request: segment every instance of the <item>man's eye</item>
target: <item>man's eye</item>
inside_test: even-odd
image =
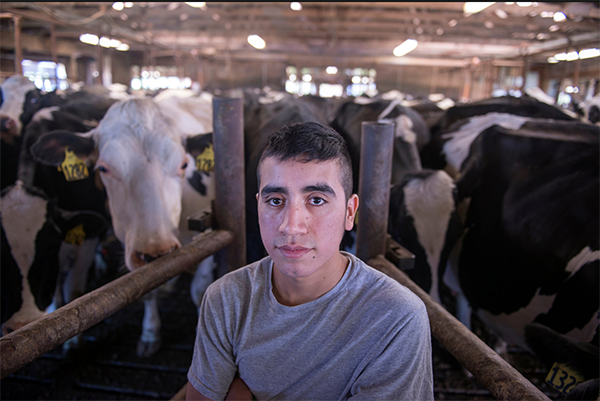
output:
[[[279,206],[283,204],[283,200],[278,198],[272,198],[268,200],[267,199],[267,203],[272,206]]]
[[[323,199],[318,197],[313,197],[315,198],[311,198],[310,202],[312,203],[310,204],[317,206],[325,204],[327,202]]]

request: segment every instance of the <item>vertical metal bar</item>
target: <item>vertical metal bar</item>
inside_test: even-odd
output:
[[[55,64],[54,71],[54,78],[50,79],[54,81],[55,89],[58,89],[58,78],[57,74],[58,68],[58,55],[56,35],[55,28],[55,24],[50,24],[50,43],[52,59]]]
[[[15,63],[15,74],[22,75],[22,61],[23,55],[22,51],[21,34],[21,16],[13,16],[14,29]]]
[[[380,254],[385,254],[386,246],[386,237],[389,211],[389,203],[392,163],[392,158],[394,134],[394,123],[363,122],[362,126],[359,180],[359,211],[357,219],[357,242],[356,253],[359,258],[366,261]]]
[[[215,215],[218,228],[231,231],[235,234],[235,240],[233,244],[214,255],[217,263],[217,273],[219,277],[246,264],[245,168],[244,163],[243,101],[241,98],[215,98],[213,100],[213,141],[215,157]]]

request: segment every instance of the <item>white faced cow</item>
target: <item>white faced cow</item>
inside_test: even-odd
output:
[[[161,111],[161,107],[151,99],[130,99],[113,104],[97,127],[88,133],[77,135],[62,131],[56,131],[43,136],[32,148],[32,153],[37,160],[49,165],[60,166],[68,147],[79,158],[95,165],[106,188],[115,236],[125,245],[125,263],[130,270],[134,270],[181,246],[180,235],[180,220],[188,215],[182,215],[182,204],[192,209],[199,210],[209,205],[213,194],[212,174],[203,172],[200,176],[206,192],[202,196],[185,188],[191,184],[184,177],[194,172],[194,165],[184,146],[187,138],[173,120]],[[149,356],[160,347],[160,319],[158,313],[156,291],[152,291],[145,299],[145,312],[142,335],[138,347],[138,355]],[[201,286],[206,286],[212,279],[205,269],[212,270],[212,260],[206,259],[200,274],[209,280]],[[183,198],[183,193],[195,196],[192,201]],[[195,155],[203,150],[189,149]],[[204,141],[202,146],[208,146],[210,141]],[[196,144],[201,141],[188,141]]]

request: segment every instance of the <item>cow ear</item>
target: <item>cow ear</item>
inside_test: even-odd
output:
[[[200,134],[192,136],[188,136],[186,139],[185,144],[186,151],[192,155],[194,159],[201,154],[208,147],[213,143],[212,137],[212,133],[207,133],[203,134]]]
[[[89,137],[90,133],[80,135],[67,131],[58,130],[49,133],[41,137],[31,148],[31,153],[34,159],[41,163],[52,166],[60,166],[65,158],[65,150],[68,148],[75,153],[76,156],[83,160],[85,160],[93,154],[95,149],[95,143],[93,139]]]
[[[108,226],[108,222],[101,214],[91,211],[73,212],[55,208],[55,215],[54,220],[59,227],[64,241],[71,243],[80,244],[84,239],[99,236]]]

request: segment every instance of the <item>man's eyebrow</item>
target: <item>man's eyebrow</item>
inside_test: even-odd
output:
[[[288,190],[286,188],[278,186],[266,185],[268,186],[263,187],[259,195],[264,196],[268,194],[276,193],[280,193],[286,195],[288,194]]]
[[[320,192],[334,196],[336,196],[335,192],[331,186],[325,183],[318,183],[313,185],[309,185],[303,188],[303,192]]]

